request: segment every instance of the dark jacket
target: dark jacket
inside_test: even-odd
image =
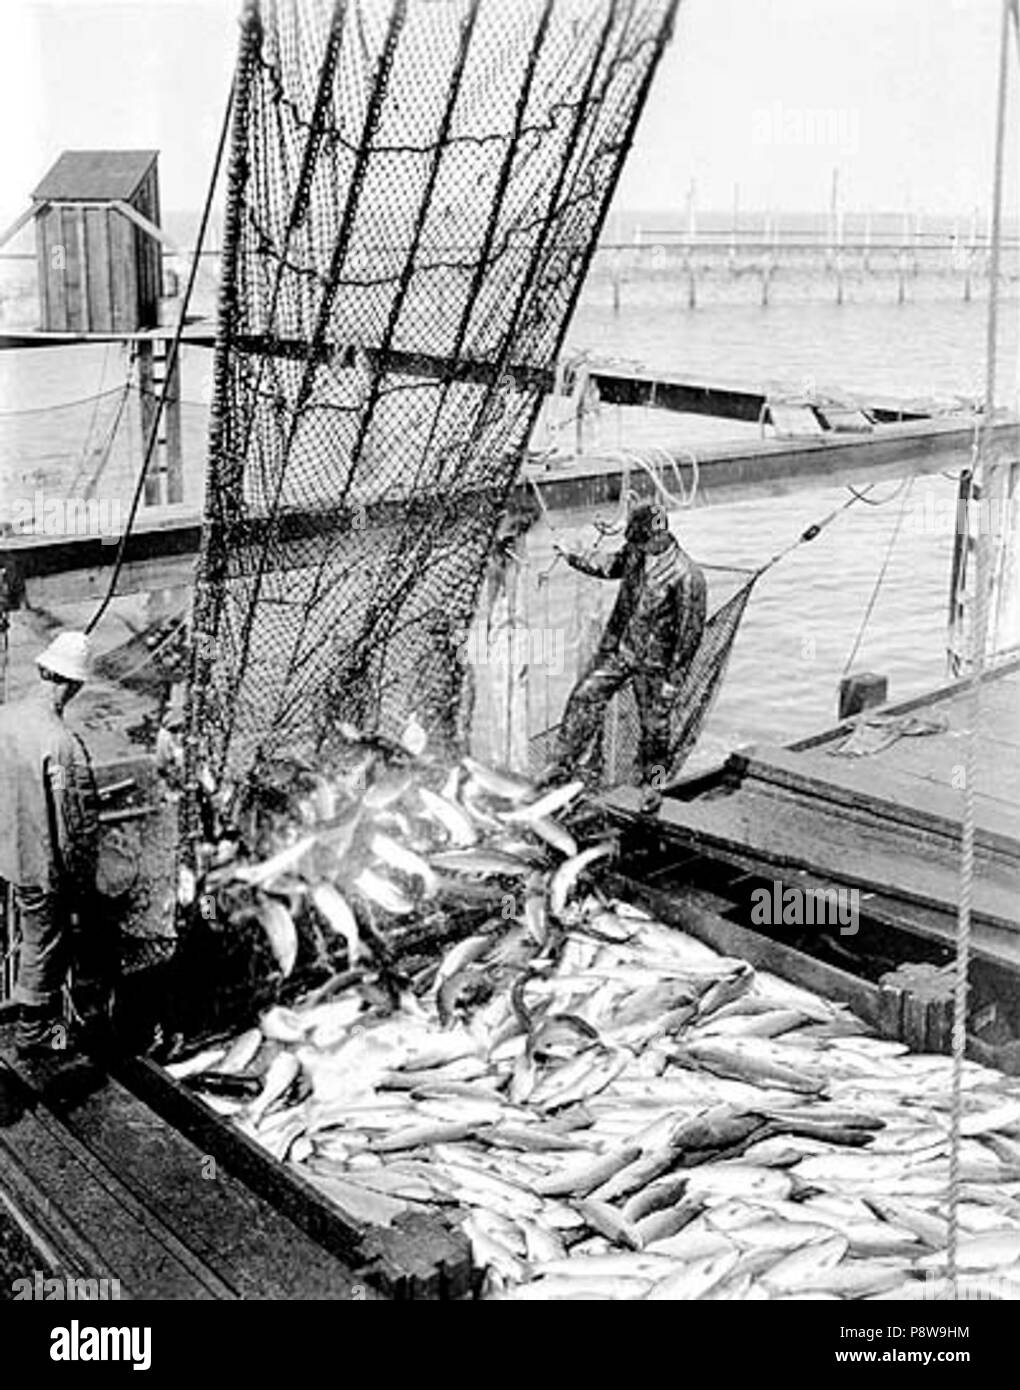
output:
[[[594,577],[621,580],[620,589],[599,647],[598,659],[616,655],[646,671],[659,673],[678,682],[700,643],[707,611],[707,588],[704,574],[668,532],[659,532],[651,542],[643,545],[629,543],[612,555],[601,558],[570,556],[568,561],[574,569]]]

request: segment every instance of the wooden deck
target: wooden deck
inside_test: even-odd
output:
[[[699,865],[726,866],[746,898],[751,882],[773,879],[792,886],[857,888],[863,914],[874,922],[948,950],[955,941],[963,799],[961,789],[970,713],[967,684],[954,683],[918,699],[885,706],[787,748],[760,746],[735,754],[718,771],[678,784],[652,819],[639,814],[639,794],[627,788],[607,799],[608,810],[672,852],[668,871],[649,860],[649,874],[678,884]],[[1020,978],[1020,660],[990,671],[981,686],[972,943],[975,959]],[[888,744],[855,757],[840,752],[850,737]]]
[[[27,1240],[32,1268],[16,1271],[22,1278],[40,1270],[45,1278],[118,1279],[122,1297],[150,1300],[362,1300],[378,1298],[376,1290],[269,1203],[97,1065],[84,1058],[44,1068],[27,1068],[15,1061],[9,1047],[11,1029],[3,1027],[0,1038],[0,1214],[15,1222]]]

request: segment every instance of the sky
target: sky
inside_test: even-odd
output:
[[[967,216],[990,202],[1000,0],[681,0],[675,36],[663,59],[616,199],[618,209],[683,211],[691,191],[699,209],[757,209],[825,210],[835,169],[845,210],[889,210]],[[240,0],[0,0],[0,227],[18,215],[43,173],[62,148],[126,147],[159,149],[163,209],[196,209],[203,200],[234,58]],[[1016,48],[1011,53],[1010,208],[1016,203],[1020,89]]]

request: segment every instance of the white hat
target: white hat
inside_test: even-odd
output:
[[[69,681],[84,683],[88,678],[90,643],[85,633],[77,631],[63,631],[58,634],[44,651],[35,658],[39,667]]]

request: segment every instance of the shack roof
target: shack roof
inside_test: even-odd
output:
[[[89,201],[130,200],[158,156],[158,151],[146,150],[85,151],[69,150],[63,152],[34,191],[32,197],[40,201]]]

